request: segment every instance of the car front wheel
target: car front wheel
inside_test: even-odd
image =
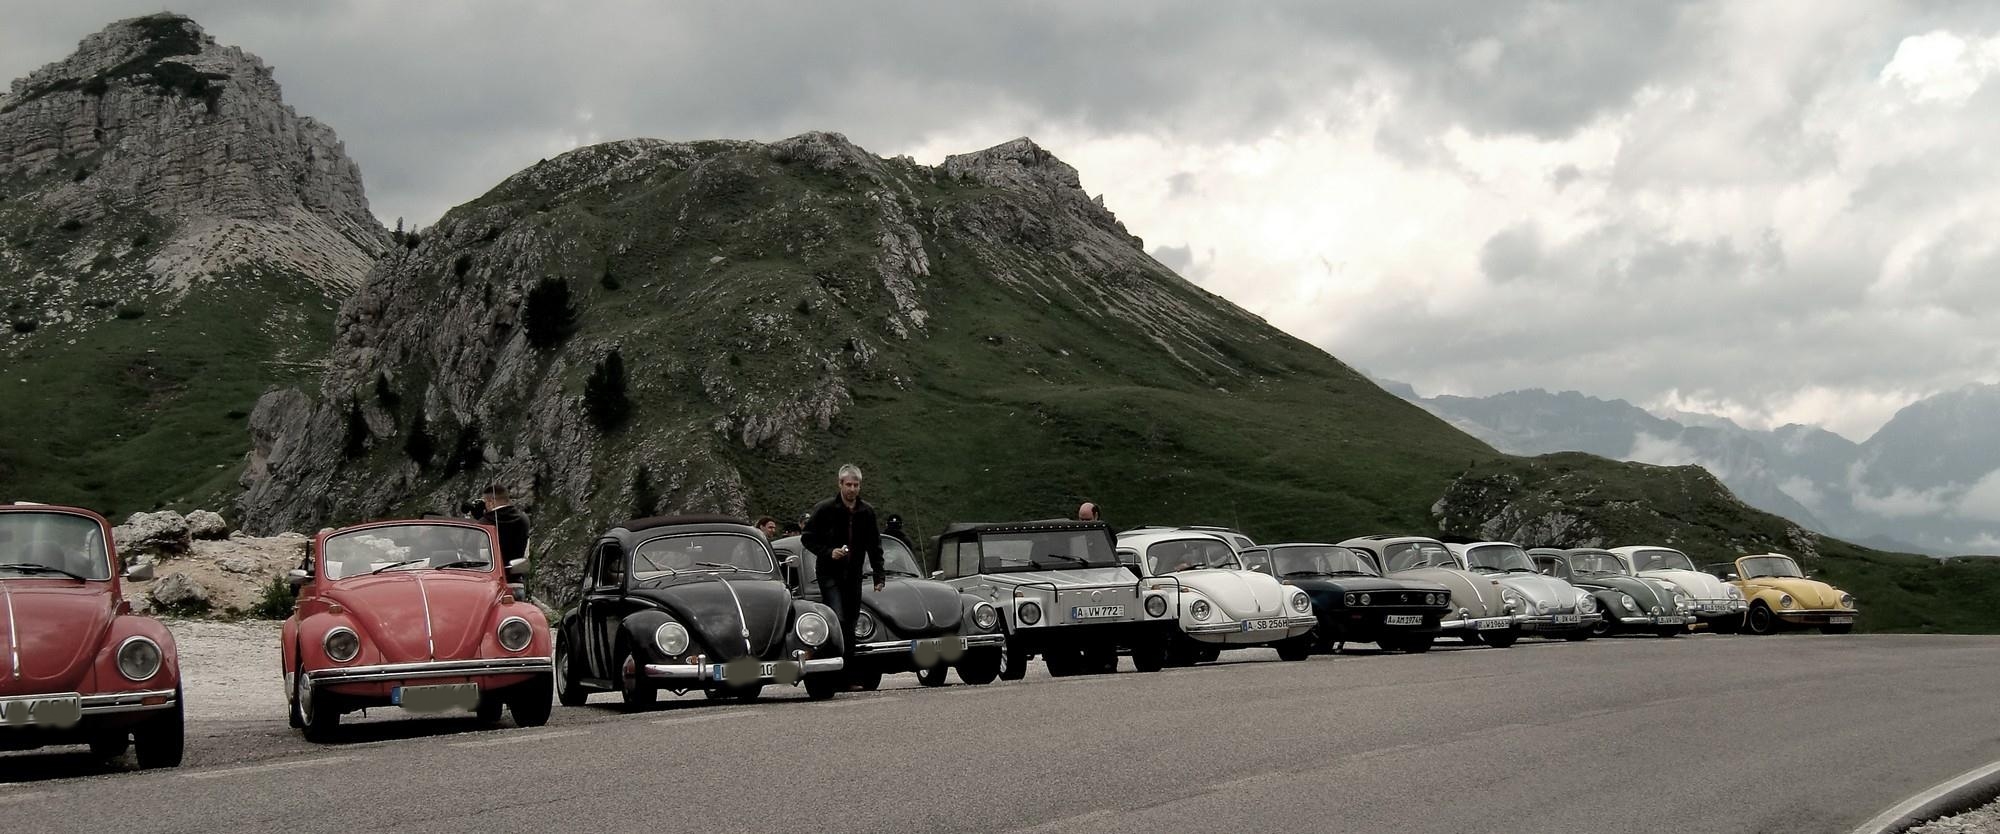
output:
[[[553,710],[552,694],[551,690],[554,686],[553,676],[537,678],[528,682],[516,685],[508,695],[506,703],[516,725],[522,727],[538,727],[546,724]]]
[[[312,696],[312,688],[306,685],[307,678],[304,669],[299,669],[294,676],[294,703],[300,719],[300,729],[307,740],[317,743],[329,742],[338,729],[340,714],[330,692],[317,697]]]
[[[657,701],[658,689],[643,678],[639,668],[643,665],[635,654],[628,649],[618,668],[620,672],[620,687],[622,699],[627,707],[640,708],[652,705]],[[629,667],[630,673],[625,672]]]
[[[920,683],[926,687],[941,687],[946,684],[950,666],[939,664],[934,666],[919,669],[916,674]]]
[[[1519,632],[1512,629],[1506,629],[1476,635],[1478,640],[1489,646],[1497,648],[1508,648],[1515,644],[1519,638]]]
[[[956,667],[961,681],[970,685],[982,685],[990,683],[999,676],[1005,655],[1001,649],[979,649],[967,652]]]
[[[557,698],[563,706],[585,706],[589,694],[582,686],[572,665],[570,653],[564,641],[558,641],[554,656],[554,684]]]
[[[1755,635],[1767,635],[1774,634],[1777,630],[1777,619],[1774,613],[1760,600],[1752,605],[1746,617],[1745,627],[1748,632]]]
[[[804,685],[808,698],[816,701],[830,699],[845,686],[847,678],[843,674],[836,672],[824,672],[805,676]]]
[[[183,760],[185,736],[183,700],[181,689],[177,686],[174,705],[139,726],[134,733],[136,758],[140,769],[152,769],[179,766]]]
[[[1312,639],[1309,634],[1277,642],[1274,646],[1280,658],[1287,661],[1299,661],[1307,659],[1312,652]]]
[[[1023,680],[1028,671],[1029,655],[1025,650],[1017,648],[1010,642],[1005,648],[997,675],[1000,680],[1011,681]]]

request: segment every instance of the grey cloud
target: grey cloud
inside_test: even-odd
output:
[[[1488,240],[1482,248],[1480,260],[1481,269],[1488,278],[1496,282],[1507,282],[1533,273],[1540,266],[1541,248],[1539,236],[1533,225],[1525,223],[1501,231]]]
[[[1185,245],[1177,246],[1167,246],[1163,245],[1154,247],[1150,253],[1153,258],[1177,273],[1184,276],[1190,271],[1194,264],[1194,258],[1190,247]]]
[[[1169,197],[1175,199],[1193,196],[1198,193],[1198,187],[1197,176],[1191,172],[1180,172],[1168,177]]]

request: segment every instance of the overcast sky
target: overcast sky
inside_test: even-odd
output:
[[[1163,262],[1279,326],[1374,374],[1411,382],[1423,393],[1485,394],[1536,386],[1728,416],[1752,426],[1808,421],[1860,439],[1915,397],[2000,377],[2000,140],[2000,4],[1847,2],[1541,3],[957,3],[373,2],[290,4],[200,0],[176,4],[216,36],[272,63],[290,105],[333,126],[361,166],[377,217],[427,223],[533,161],[585,143],[630,137],[776,139],[814,128],[838,131],[880,155],[908,153],[927,163],[1027,134],[1066,160]],[[71,51],[79,39],[114,19],[158,10],[157,1],[0,2],[0,74],[16,78]]]

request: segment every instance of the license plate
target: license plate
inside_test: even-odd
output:
[[[1680,616],[1661,616],[1655,621],[1661,625],[1680,625],[1684,624],[1684,618]]]
[[[408,686],[399,687],[392,691],[392,701],[407,711],[417,713],[434,713],[455,710],[475,710],[478,705],[480,691],[477,683]]]
[[[1554,625],[1576,625],[1581,623],[1580,615],[1572,614],[1556,614],[1553,619]]]
[[[1476,623],[1476,630],[1499,630],[1508,628],[1511,624],[1505,620],[1496,619],[1492,620],[1487,620]]]
[[[1423,617],[1420,615],[1387,615],[1384,619],[1385,625],[1404,626],[1418,626],[1423,624]]]
[[[72,726],[81,719],[80,696],[73,694],[40,697],[0,700],[0,724],[19,726],[30,725],[60,728]]]
[[[758,668],[758,674],[760,678],[770,678],[774,677],[776,662],[760,662]],[[720,664],[710,665],[710,676],[712,680],[723,681],[727,678],[726,665]]]
[[[1072,609],[1073,619],[1079,620],[1095,618],[1111,618],[1124,616],[1124,605],[1100,605],[1098,606],[1077,606]]]
[[[1829,624],[1850,624],[1854,622],[1853,616],[1833,616],[1828,619]]]
[[[1243,621],[1241,630],[1245,632],[1253,631],[1286,629],[1287,625],[1286,621],[1282,619],[1261,619]]]

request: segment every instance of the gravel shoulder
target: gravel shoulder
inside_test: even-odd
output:
[[[1908,834],[2000,834],[2000,798],[1984,806],[1953,816],[1940,818],[1908,830]]]
[[[190,721],[284,720],[286,702],[279,656],[280,622],[268,620],[220,621],[196,620],[168,620],[164,622],[173,633],[180,657],[186,716]]]

